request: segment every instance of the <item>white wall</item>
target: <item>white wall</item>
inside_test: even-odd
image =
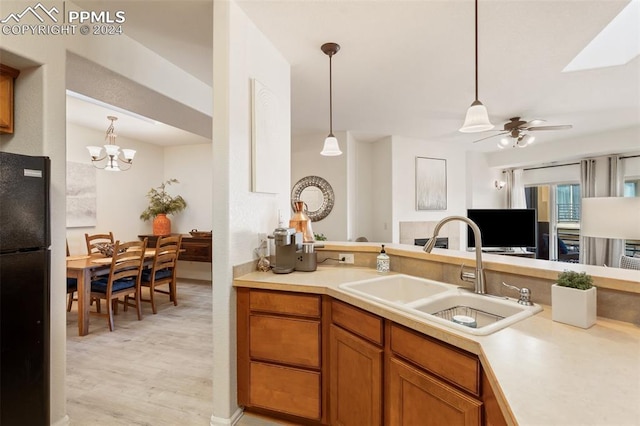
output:
[[[214,56],[213,175],[213,230],[214,240],[213,299],[213,374],[214,394],[212,424],[232,424],[239,415],[237,400],[236,326],[235,322],[236,310],[235,292],[232,287],[232,266],[252,260],[258,243],[257,233],[270,233],[277,225],[278,210],[290,212],[290,180],[290,66],[282,56],[246,16],[235,2],[218,2],[214,3],[214,21],[213,52]],[[283,129],[283,139],[273,148],[281,163],[273,165],[280,173],[277,194],[251,193],[251,153],[250,114],[251,108],[250,85],[252,78],[256,78],[273,92],[280,103],[278,110],[283,112],[277,124]]]
[[[370,235],[365,235],[370,241],[377,242],[392,242],[394,237],[395,220],[394,215],[394,200],[396,180],[394,179],[393,142],[391,136],[374,142],[370,145],[372,150],[372,164],[371,162],[372,174],[371,178],[372,185],[370,189],[372,192],[371,196],[372,204],[369,211],[365,210],[360,212],[361,215],[372,214],[372,227]]]
[[[340,156],[328,157],[320,155],[327,133],[321,133],[292,136],[291,169],[291,183],[289,191],[298,180],[304,177],[314,175],[324,178],[332,187],[335,197],[334,207],[328,217],[316,222],[312,222],[313,232],[319,234],[324,234],[328,240],[339,241],[344,241],[349,238],[348,229],[348,176],[347,167],[350,150],[346,132],[333,131],[338,140],[343,154]],[[282,213],[287,225],[292,213],[291,208]]]
[[[393,215],[394,227],[393,242],[399,242],[399,221],[437,221],[447,216],[454,215],[466,216],[466,182],[467,166],[465,153],[456,146],[395,136],[393,136]],[[417,211],[415,196],[415,162],[416,157],[427,157],[447,160],[447,209],[440,211]]]
[[[212,185],[212,144],[200,144],[198,145],[182,145],[167,147],[163,149],[164,159],[164,180],[175,178],[180,182],[169,187],[172,193],[177,191],[187,202],[187,209],[178,215],[172,217],[173,232],[177,232],[187,234],[190,230],[212,231],[212,205],[211,201]]]

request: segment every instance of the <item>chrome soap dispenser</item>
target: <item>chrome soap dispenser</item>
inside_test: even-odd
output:
[[[383,244],[380,253],[377,257],[377,263],[376,261],[377,268],[377,272],[381,273],[385,273],[389,272],[390,268],[390,259],[388,255],[387,255]]]

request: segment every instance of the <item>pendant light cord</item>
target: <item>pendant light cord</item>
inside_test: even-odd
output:
[[[475,0],[475,101],[479,101],[478,92],[478,0]]]
[[[332,58],[333,54],[329,54],[329,64],[330,74],[329,78],[330,92],[330,132],[329,136],[332,137],[334,136],[332,130]]]

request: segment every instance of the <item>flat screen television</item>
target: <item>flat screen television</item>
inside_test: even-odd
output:
[[[537,244],[537,217],[535,209],[467,209],[467,217],[477,224],[481,232],[483,248],[501,248],[506,249],[514,247],[535,247]],[[467,243],[469,248],[475,247],[475,242],[473,232],[468,226]]]

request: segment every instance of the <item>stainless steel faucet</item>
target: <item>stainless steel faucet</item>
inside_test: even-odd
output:
[[[464,280],[470,280],[475,283],[474,292],[478,294],[486,294],[485,287],[485,282],[482,258],[482,243],[481,232],[478,226],[473,221],[466,217],[460,216],[450,216],[441,220],[436,224],[433,235],[427,242],[423,248],[425,252],[430,253],[435,246],[437,237],[440,230],[446,223],[453,221],[461,221],[469,225],[474,233],[476,261],[475,273],[465,273],[461,271],[461,278]]]

